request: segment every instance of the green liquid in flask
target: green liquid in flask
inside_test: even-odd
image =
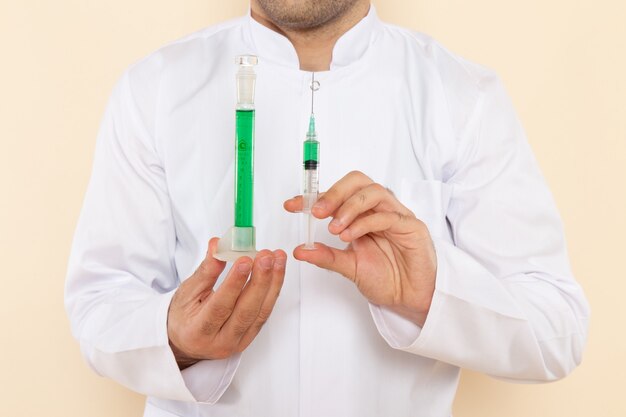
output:
[[[235,227],[253,227],[253,196],[254,174],[253,163],[254,165],[254,130],[255,110],[236,110],[236,147],[235,154],[236,158],[235,173]]]

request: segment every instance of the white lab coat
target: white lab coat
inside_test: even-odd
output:
[[[67,311],[84,356],[95,371],[149,397],[144,416],[291,417],[449,416],[461,367],[516,381],[551,381],[567,375],[580,361],[586,335],[588,308],[581,289],[571,276],[561,224],[555,206],[501,83],[491,71],[456,56],[426,36],[380,22],[372,6],[368,16],[336,42],[330,71],[317,74],[321,87],[316,96],[316,112],[321,149],[320,187],[326,189],[351,170],[360,170],[387,187],[429,227],[437,250],[436,291],[423,329],[378,306],[368,304],[350,281],[336,274],[289,259],[284,287],[272,316],[248,350],[225,360],[203,361],[180,372],[169,347],[166,326],[168,305],[179,283],[190,276],[203,258],[209,237],[220,236],[232,225],[235,85],[235,55],[251,53],[259,56],[256,102],[255,217],[259,247],[290,251],[303,240],[298,216],[284,211],[282,201],[300,193],[303,142],[310,108],[310,73],[299,71],[296,53],[287,39],[247,17],[211,27],[165,47],[128,69],[113,92],[98,138],[93,171],[72,248],[66,291]],[[344,245],[326,230],[327,222],[317,222],[317,240],[340,247]]]

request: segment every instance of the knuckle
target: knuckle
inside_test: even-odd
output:
[[[257,319],[257,323],[260,323],[261,327],[265,322],[267,322],[271,315],[273,308],[271,307],[265,307],[260,310]]]
[[[380,184],[378,183],[374,183],[370,185],[370,187],[374,192],[379,193],[384,193],[388,190]]]
[[[412,212],[393,211],[395,212],[393,212],[399,222],[407,222],[413,220],[417,220],[413,214]]]
[[[410,209],[405,209],[403,212],[404,215],[406,219],[411,221],[414,222],[416,221],[421,222],[416,216],[413,211],[409,210]]]
[[[250,327],[250,325],[248,324],[244,324],[239,322],[233,325],[232,329],[234,336],[238,338],[242,336],[247,332]]]
[[[225,321],[232,313],[232,308],[229,307],[224,305],[219,304],[212,306],[210,317],[211,315],[211,319],[213,319],[221,321]]]
[[[255,258],[254,261],[256,261],[261,258],[264,257],[269,256],[273,256],[273,252],[268,249],[263,249],[257,253]]]
[[[336,215],[337,218],[346,213],[351,213],[355,216],[359,214],[363,210],[368,200],[368,197],[365,192],[359,191],[346,200],[340,208]]]
[[[218,331],[220,326],[216,322],[209,320],[207,320],[202,323],[200,331],[204,334],[212,334]]]
[[[250,310],[243,310],[237,317],[237,323],[243,327],[249,327],[251,323],[253,323],[256,318],[257,318],[258,314],[256,311]]]
[[[285,251],[281,249],[278,249],[272,252],[273,256],[277,259],[282,259],[286,260],[287,259],[287,255]]]
[[[259,321],[252,326],[252,330],[255,337],[261,331],[266,322],[263,322]]]
[[[352,170],[343,178],[360,183],[365,185],[373,183],[373,181],[369,176],[365,175],[362,171],[356,170]]]
[[[428,226],[425,222],[418,218],[413,215],[412,214],[411,218],[416,224],[418,228],[428,230]]]

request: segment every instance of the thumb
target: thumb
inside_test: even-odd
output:
[[[294,251],[294,257],[299,260],[313,264],[321,268],[333,271],[339,273],[344,276],[353,281],[356,273],[356,259],[353,251],[341,250],[327,246],[316,241],[314,250],[310,250],[304,249],[303,245],[297,247]]]
[[[220,275],[226,266],[226,262],[220,261],[214,258],[213,255],[215,253],[219,239],[217,238],[212,238],[209,242],[208,249],[204,258],[194,273],[184,284],[189,283],[190,287],[189,290],[192,294],[192,296],[196,296],[203,292],[212,289]]]

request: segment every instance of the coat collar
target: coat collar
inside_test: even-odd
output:
[[[348,66],[361,58],[375,40],[377,34],[381,29],[381,23],[376,13],[375,7],[371,4],[368,14],[358,23],[339,38],[334,47],[330,67],[330,71]],[[284,36],[270,29],[253,19],[249,11],[247,18],[247,37],[259,57],[265,61],[269,61],[298,70],[299,62],[295,49],[289,40]]]

